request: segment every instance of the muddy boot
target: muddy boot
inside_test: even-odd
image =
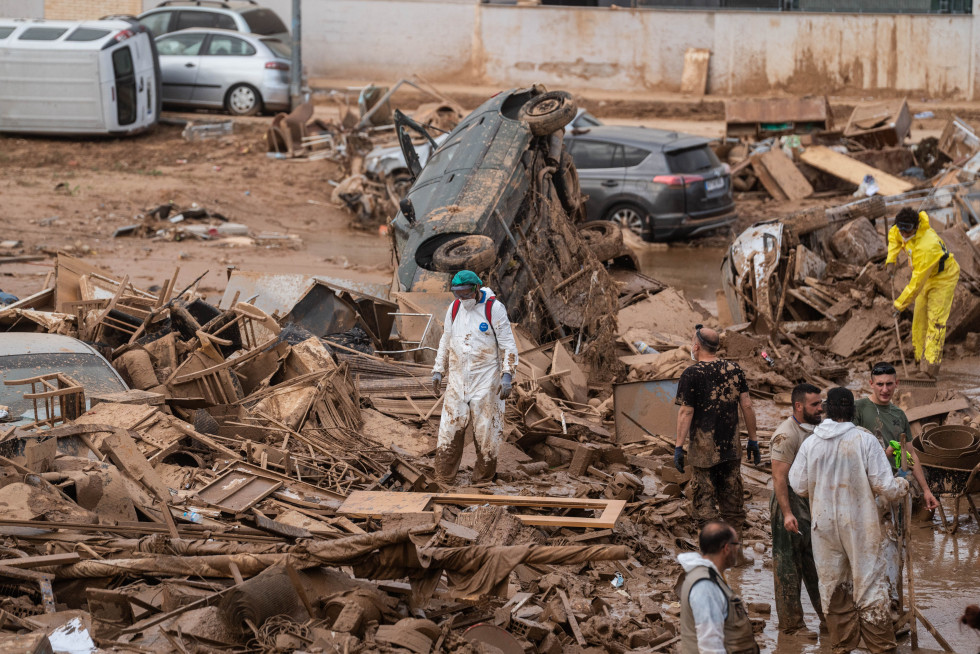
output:
[[[939,371],[941,366],[940,362],[932,363],[923,360],[923,364],[922,368],[923,372],[931,378],[931,379],[938,380]]]

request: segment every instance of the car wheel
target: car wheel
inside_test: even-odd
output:
[[[225,102],[225,107],[230,114],[240,116],[250,116],[258,114],[261,110],[262,106],[261,96],[258,90],[254,87],[248,84],[237,84],[229,89],[226,95]]]
[[[558,173],[552,177],[560,201],[563,207],[570,215],[574,215],[582,203],[581,192],[578,175],[570,154],[563,150],[561,156]]]
[[[569,93],[562,91],[552,91],[538,96],[526,102],[519,111],[518,119],[527,123],[533,135],[540,136],[550,134],[562,128],[574,118],[577,112],[577,105]]]
[[[578,227],[579,234],[583,237],[589,247],[600,261],[605,261],[616,257],[623,251],[623,238],[622,229],[618,223],[607,221],[592,221],[583,224]]]
[[[606,220],[613,222],[641,237],[643,237],[646,212],[635,205],[629,204],[622,204],[613,207],[606,215]]]
[[[433,254],[432,263],[435,270],[442,272],[457,272],[462,269],[469,269],[475,272],[482,272],[488,270],[496,260],[496,249],[494,241],[490,237],[483,235],[468,235],[451,239],[437,248]]]

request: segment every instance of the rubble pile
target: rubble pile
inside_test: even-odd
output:
[[[393,304],[313,277],[296,298],[248,292],[253,276],[236,271],[217,306],[171,279],[155,294],[62,254],[51,286],[2,310],[0,320],[7,329],[60,333],[82,338],[103,352],[131,390],[104,392],[65,371],[24,379],[3,378],[7,388],[29,395],[35,404],[0,427],[0,500],[8,507],[0,521],[5,538],[0,570],[6,589],[0,643],[42,647],[68,635],[95,646],[156,651],[252,650],[257,651],[482,651],[488,645],[540,652],[665,650],[678,640],[674,552],[696,549],[696,531],[682,489],[688,478],[676,472],[660,435],[620,443],[608,386],[596,387],[575,355],[573,336],[541,345],[517,328],[522,354],[497,483],[446,490],[432,480],[432,455],[441,397],[433,392],[422,352],[395,355]],[[655,284],[623,292],[624,304],[635,306],[672,290]],[[763,541],[766,516],[755,511],[746,538]],[[764,485],[767,472],[752,468]]]
[[[411,184],[409,169],[392,128],[392,98],[401,87],[410,87],[427,99],[411,113],[412,119],[429,133],[448,134],[466,114],[459,104],[419,77],[400,80],[389,88],[370,85],[360,90],[355,109],[347,95],[331,94],[330,98],[340,106],[341,117],[337,121],[314,118],[314,104],[308,101],[290,112],[276,115],[265,136],[269,155],[278,158],[327,159],[339,164],[341,179],[329,181],[334,186],[330,200],[353,214],[352,227],[364,229],[385,225],[397,211],[399,202]],[[433,138],[417,134],[412,146],[425,152],[423,160],[437,147]]]

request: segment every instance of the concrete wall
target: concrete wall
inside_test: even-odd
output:
[[[486,83],[503,86],[536,82],[576,89],[678,91],[686,48],[710,48],[709,93],[735,95],[854,93],[888,94],[975,100],[980,92],[980,0],[974,0],[974,15],[911,15],[679,10],[645,10],[487,5],[474,0],[307,0],[303,1],[304,53],[307,69],[312,76],[366,80],[390,81],[415,73],[436,82]],[[292,0],[264,0],[289,24]],[[157,5],[156,0],[142,0],[144,9]]]
[[[11,18],[44,18],[44,0],[0,0],[0,17]]]

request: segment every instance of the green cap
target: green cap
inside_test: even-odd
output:
[[[473,272],[469,270],[461,270],[454,276],[451,284],[453,287],[470,285],[478,287],[482,286],[482,282],[478,276]]]

